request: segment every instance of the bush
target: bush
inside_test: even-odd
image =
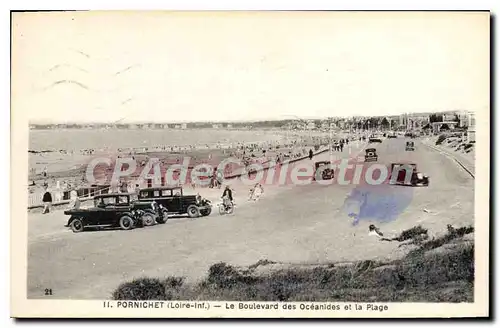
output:
[[[391,239],[389,240],[393,241],[397,241],[401,242],[414,239],[418,239],[422,237],[423,236],[427,236],[428,232],[428,229],[423,228],[419,225],[406,230],[402,231],[399,236]]]
[[[447,137],[445,135],[441,134],[441,136],[440,134],[436,142],[435,141],[435,145],[439,145],[442,144]]]
[[[207,278],[196,284],[184,284],[184,278],[170,277],[163,280],[154,278],[140,278],[120,285],[112,295],[114,300],[195,300],[246,301],[324,301],[417,302],[473,302],[474,276],[474,247],[473,243],[453,244],[455,248],[443,248],[435,252],[428,252],[474,231],[473,226],[457,228],[448,225],[448,234],[422,243],[417,250],[411,252],[401,259],[385,263],[366,260],[347,265],[325,265],[313,268],[304,267],[284,269],[257,276],[253,275],[251,270],[242,270],[222,262],[214,264],[209,268]],[[412,239],[427,233],[427,229],[417,226],[402,232],[397,239],[404,240]],[[261,260],[251,267],[273,263],[266,260]]]
[[[264,266],[272,264],[275,264],[276,262],[265,259],[261,260],[259,260],[259,261],[249,266],[249,269],[254,269],[260,266]]]
[[[161,281],[159,278],[139,278],[127,283],[123,283],[113,292],[112,297],[113,300],[170,300],[183,298],[181,291],[181,288],[184,284],[184,277],[169,277]]]
[[[405,282],[405,286],[424,286],[447,283],[452,281],[463,280],[470,282],[474,282],[474,245],[462,247],[458,250],[442,254],[436,254],[426,255],[423,253],[416,257],[409,257],[400,263],[397,269],[399,275]]]
[[[444,235],[437,238],[432,239],[423,243],[419,248],[409,253],[409,257],[414,253],[420,253],[434,249],[442,246],[448,243],[452,240],[462,237],[467,234],[473,233],[475,228],[471,226],[455,229],[452,225],[448,225],[448,232]]]
[[[117,289],[113,292],[112,299],[115,300],[166,300],[166,292],[164,283],[160,279],[156,278],[139,278],[132,281],[120,284]]]
[[[229,289],[240,283],[247,284],[255,282],[258,278],[252,276],[245,272],[241,272],[232,266],[222,262],[212,265],[209,269],[208,276],[205,282],[209,285],[214,285],[218,288],[225,289]]]

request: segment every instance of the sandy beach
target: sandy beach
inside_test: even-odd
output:
[[[331,133],[302,131],[285,131],[277,130],[269,131],[213,130],[197,129],[195,130],[130,130],[125,133],[121,130],[77,130],[53,131],[49,130],[31,131],[30,137],[29,164],[30,169],[28,190],[30,195],[30,205],[35,205],[40,202],[41,196],[46,186],[52,192],[60,194],[70,189],[91,184],[86,178],[87,165],[96,158],[110,159],[113,163],[119,158],[131,158],[137,162],[138,169],[127,181],[132,188],[137,182],[144,187],[145,181],[136,181],[148,161],[152,159],[158,160],[162,165],[162,177],[170,165],[182,163],[185,158],[189,158],[189,167],[206,162],[215,167],[225,159],[234,158],[251,163],[265,164],[271,161],[283,161],[305,156],[310,149],[315,150],[329,143]],[[102,169],[98,167],[95,171],[96,179],[109,183],[112,173],[108,167]],[[225,175],[231,175],[243,168],[234,165],[229,167]],[[336,133],[333,140],[345,139],[346,134]],[[58,138],[58,133],[69,133],[69,139]],[[147,141],[148,147],[142,146]],[[105,146],[115,143],[113,147]],[[180,143],[175,146],[174,141]]]

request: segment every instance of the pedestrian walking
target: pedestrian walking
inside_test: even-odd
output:
[[[122,180],[120,184],[120,187],[119,192],[122,193],[127,193],[128,191],[128,186],[126,181],[124,180]]]
[[[48,188],[46,188],[42,200],[44,204],[44,208],[42,214],[50,213],[50,211],[52,203],[52,196],[50,192],[49,193]]]

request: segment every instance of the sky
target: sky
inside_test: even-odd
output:
[[[477,110],[489,108],[489,13],[375,12],[225,12],[188,13],[150,12],[68,12],[64,13],[14,13],[13,18],[12,73],[12,111],[23,111],[32,122],[158,121],[229,121],[363,115],[395,115],[405,112],[420,112],[454,110]]]

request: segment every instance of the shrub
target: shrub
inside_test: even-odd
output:
[[[169,277],[163,280],[154,278],[141,278],[119,285],[112,295],[114,300],[195,300],[251,301],[330,301],[411,302],[473,302],[474,276],[474,243],[454,244],[454,248],[445,248],[436,252],[427,252],[475,231],[472,226],[457,228],[449,225],[447,234],[422,243],[417,250],[411,252],[403,258],[385,263],[371,260],[360,261],[347,265],[325,265],[313,268],[295,267],[253,277],[250,270],[242,270],[222,262],[214,264],[209,268],[207,278],[196,284],[184,284],[184,278],[176,277]],[[397,239],[404,240],[412,239],[427,233],[427,229],[417,226],[402,232]],[[272,262],[264,259],[252,266],[264,265]]]
[[[419,225],[403,231],[401,233],[398,237],[393,238],[390,240],[402,242],[413,239],[417,239],[421,237],[422,235],[427,236],[428,232],[428,229],[423,228]]]
[[[422,244],[419,249],[415,250],[414,252],[423,252],[431,250],[440,247],[445,244],[449,243],[452,240],[474,232],[474,227],[470,226],[466,227],[462,227],[457,229],[450,225],[448,225],[448,232],[444,235],[437,238],[432,239],[423,243]],[[410,256],[413,252],[410,252]]]
[[[447,137],[445,135],[441,134],[441,136],[440,134],[436,142],[434,143],[437,145],[438,145],[442,144]]]
[[[260,266],[265,266],[271,264],[275,264],[276,262],[265,259],[262,260],[262,259],[257,262],[249,266],[249,269],[254,269]]]
[[[464,146],[464,150],[468,150],[469,148],[473,147],[473,144],[471,143],[469,143]]]
[[[463,280],[470,282],[474,282],[474,245],[463,246],[458,250],[441,254],[437,253],[429,255],[423,253],[418,256],[411,256],[402,261],[397,270],[399,275],[403,278],[406,286],[424,286],[447,283],[452,281]]]
[[[232,286],[236,281],[235,277],[238,275],[238,272],[231,266],[223,262],[212,265],[209,269],[207,280],[208,283],[213,284],[220,288],[228,288]]]
[[[123,283],[119,285],[117,289],[113,292],[112,296],[113,300],[165,300],[166,296],[165,285],[160,279],[156,278],[145,278],[141,278],[135,279],[130,282]]]
[[[245,272],[240,272],[234,267],[223,262],[212,265],[209,269],[208,276],[206,280],[207,284],[211,284],[216,286],[218,288],[224,289],[228,289],[233,288],[237,284],[242,283],[246,284],[253,283],[259,279],[251,276]]]

